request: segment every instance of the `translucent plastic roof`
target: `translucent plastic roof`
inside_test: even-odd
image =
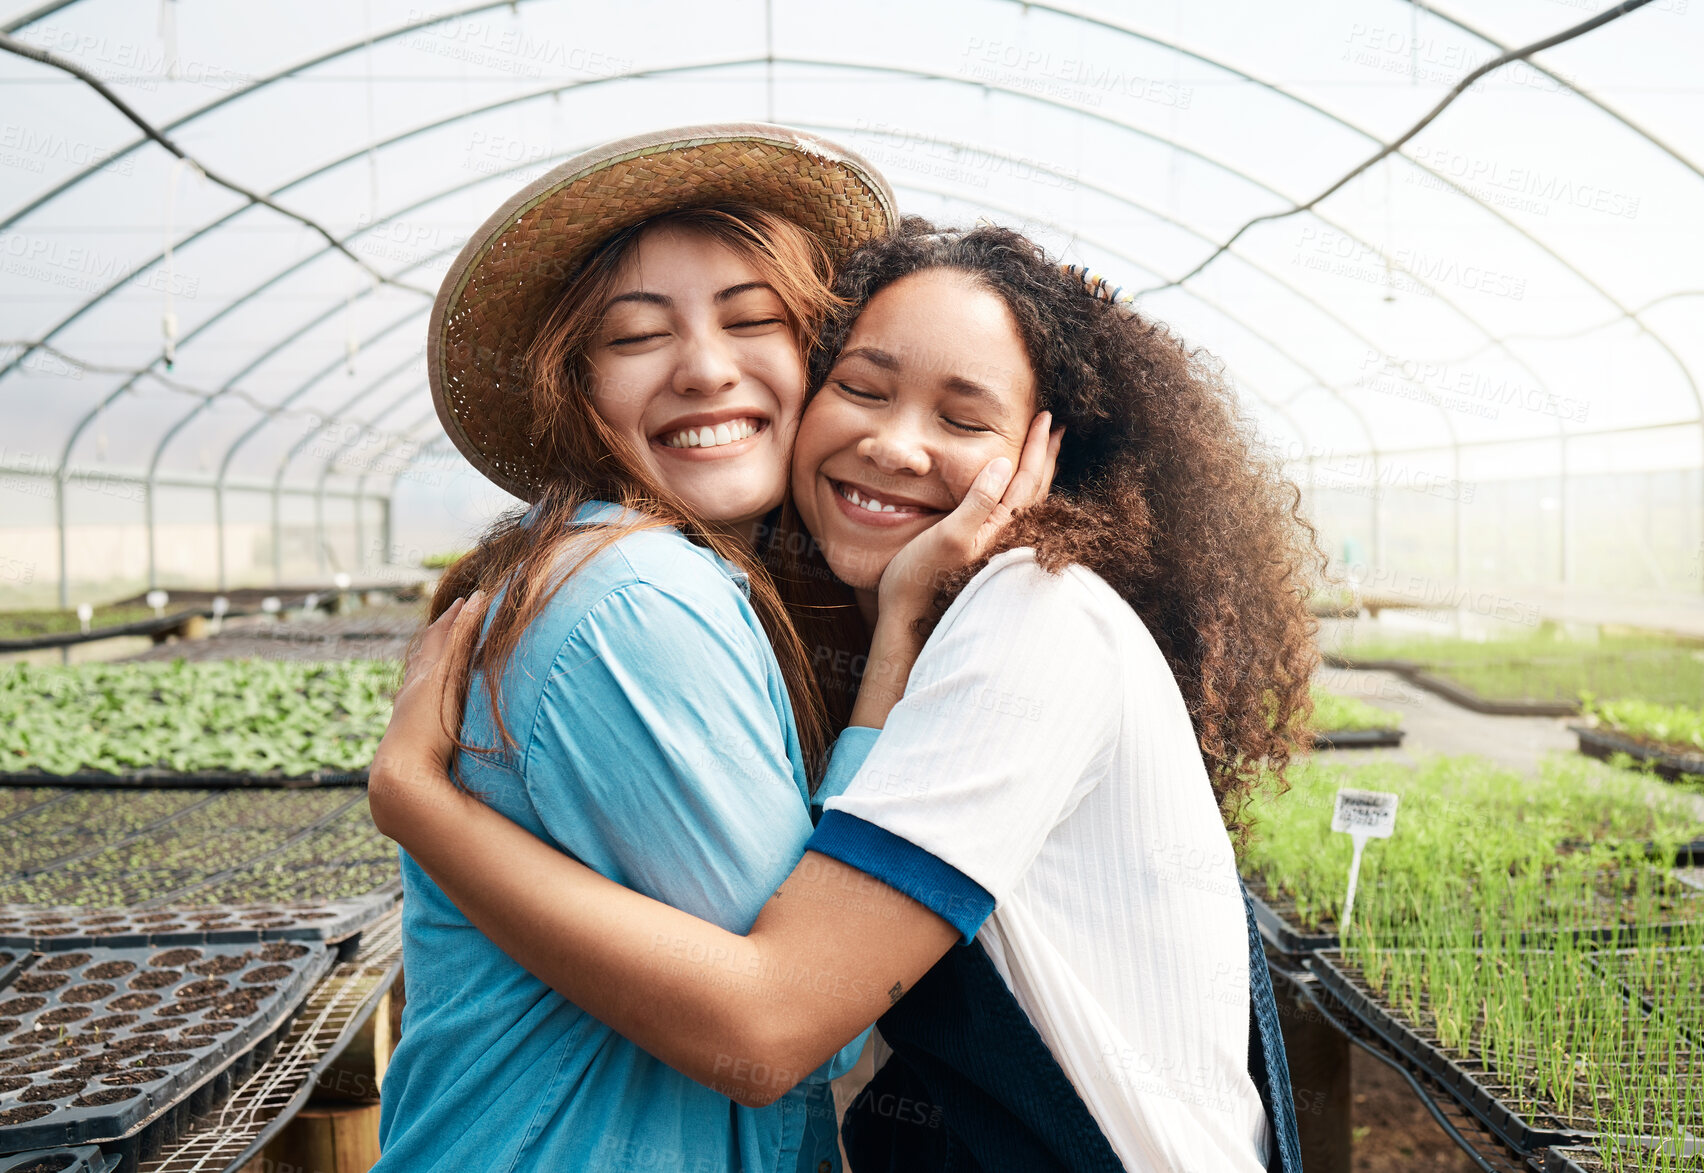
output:
[[[6,467],[57,475],[85,467],[235,486],[355,484],[380,497],[413,467],[455,465],[427,400],[422,346],[431,294],[467,233],[514,190],[561,158],[611,137],[696,121],[767,119],[812,129],[852,146],[885,171],[906,209],[950,222],[1007,222],[1140,291],[1146,309],[1219,357],[1267,436],[1298,460],[1423,458],[1451,476],[1698,466],[1704,451],[1704,91],[1704,11],[1691,0],[1657,0],[1590,33],[1488,74],[1399,149],[1305,212],[1242,226],[1311,201],[1416,123],[1474,66],[1591,18],[1598,0],[1489,0],[1448,8],[1384,0],[1079,5],[966,0],[828,6],[795,0],[594,4],[536,0],[430,9],[388,0],[326,0],[260,7],[199,0],[78,0],[0,7],[7,36],[80,66],[195,161],[192,167],[150,141],[96,89],[52,65],[0,52],[0,340],[0,423]],[[269,198],[274,211],[204,178],[200,168]]]

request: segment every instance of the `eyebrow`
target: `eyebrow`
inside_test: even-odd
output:
[[[605,311],[619,303],[632,302],[668,308],[674,306],[674,301],[665,295],[649,291],[635,290],[613,296],[605,303]],[[721,304],[752,291],[759,290],[775,291],[768,282],[757,281],[731,286],[716,293],[713,299],[715,303]]]
[[[957,375],[950,375],[942,380],[942,386],[950,392],[985,401],[992,407],[1004,407],[1004,401],[995,391],[973,380]],[[898,357],[879,348],[865,346],[842,352],[841,360],[860,359],[888,372],[898,372],[903,365]]]

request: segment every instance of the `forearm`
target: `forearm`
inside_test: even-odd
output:
[[[851,725],[878,729],[883,727],[892,709],[904,695],[911,671],[925,642],[916,634],[912,616],[884,608],[874,633],[859,691],[850,720]]]
[[[741,936],[622,887],[561,853],[444,780],[416,802],[385,798],[385,831],[400,841],[464,914],[503,951],[552,988],[659,1059],[699,1082],[744,1104],[768,1103],[810,1073],[886,1009],[886,984],[851,975],[820,958],[838,956],[833,940],[813,963],[819,942]],[[802,915],[817,902],[811,893],[794,888],[794,905]],[[902,901],[906,898],[866,879],[865,884]]]

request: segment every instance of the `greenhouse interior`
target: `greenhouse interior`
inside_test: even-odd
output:
[[[980,1168],[1701,1173],[1704,1170],[1704,5],[1693,0],[887,0],[830,9],[800,0],[217,4],[209,0],[63,0],[0,5],[0,1172]],[[380,812],[381,739],[444,766],[486,752],[403,718],[479,606],[522,663],[452,698],[547,748],[498,760],[519,795],[560,780],[555,798],[489,798],[587,880],[545,914],[492,879],[479,912],[439,866],[423,823]],[[718,924],[729,949],[804,957],[837,991],[879,976],[879,999],[803,1002],[688,950],[634,962],[653,1009],[637,1011],[563,905]],[[765,1097],[693,1077],[702,1051],[729,1058],[688,1010],[720,995],[846,1025]],[[550,659],[586,633],[568,614],[603,558],[623,555],[637,576],[698,573],[693,619],[642,613],[626,646],[602,628],[590,655],[638,695]],[[825,925],[871,916],[868,889],[906,902],[857,951],[814,955],[792,949],[782,880],[809,883],[813,859],[860,880]],[[632,1079],[588,1066],[578,1088],[525,1063],[501,1029],[524,986],[540,1014],[577,1014]],[[523,545],[597,499],[657,508],[544,588]],[[859,856],[854,831],[883,837],[987,903],[966,925]],[[928,592],[841,570],[830,534],[911,539]],[[1095,703],[1057,702],[1103,672],[1116,707],[1095,787],[1036,806],[1052,772],[1086,769]],[[750,655],[763,728],[729,751],[743,672],[672,642],[715,630],[715,655]],[[821,609],[790,587],[821,565],[860,642],[814,643]],[[553,743],[614,772],[657,757],[637,796],[547,760]],[[453,927],[486,977],[447,995],[442,953]],[[580,1026],[526,1044],[566,1070],[589,1048]],[[995,959],[986,996],[952,1002],[968,958]],[[767,456],[762,506],[715,504]],[[891,695],[870,687],[892,631],[907,655]],[[1212,1012],[1188,1013],[1188,975],[1216,964]],[[457,767],[433,774],[450,802],[478,803]],[[875,1023],[858,1067],[823,1058]],[[1119,913],[1069,885],[1110,878]],[[658,744],[580,745],[643,727]],[[762,301],[767,318],[732,322],[723,306]],[[583,390],[593,412],[545,413]],[[1018,609],[974,626],[985,598]]]

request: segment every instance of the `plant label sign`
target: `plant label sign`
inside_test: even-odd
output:
[[[1331,827],[1332,832],[1350,834],[1353,845],[1353,853],[1339,930],[1340,936],[1346,934],[1349,928],[1361,863],[1367,842],[1374,838],[1388,838],[1394,833],[1399,797],[1393,793],[1348,789],[1337,791]]]

